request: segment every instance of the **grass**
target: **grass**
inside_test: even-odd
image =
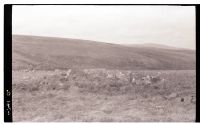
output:
[[[73,121],[78,122],[135,122],[158,121],[195,122],[196,88],[196,75],[195,70],[196,66],[195,51],[185,49],[169,48],[157,45],[146,46],[128,45],[130,46],[112,44],[77,39],[44,37],[33,36],[13,35],[12,47],[13,55],[12,59],[13,75],[12,79],[13,87],[13,118],[15,122],[21,121],[50,122],[69,122]],[[72,71],[68,77],[67,70],[72,68]]]
[[[168,70],[158,71],[131,71],[133,73],[132,78],[139,82],[138,84],[132,83],[130,82],[129,78],[131,78],[130,71],[121,70],[103,70],[93,69],[90,74],[86,73],[82,70],[72,70],[70,76],[66,78],[64,72],[66,71],[49,71],[45,70],[29,71],[13,71],[13,117],[14,121],[38,121],[43,122],[48,121],[61,122],[67,121],[69,122],[73,121],[80,122],[142,122],[150,121],[191,122],[195,122],[195,107],[196,103],[191,101],[192,96],[196,96],[196,75],[194,70],[186,70],[172,71]],[[114,76],[111,78],[106,78],[106,72],[114,73],[112,74],[116,76],[119,71],[126,75],[120,77]],[[148,75],[153,77],[150,84],[145,84],[145,80],[142,79]],[[177,93],[176,97],[172,98],[168,98],[172,93]],[[180,102],[182,98],[184,98],[184,102]]]
[[[159,69],[168,70],[172,69],[175,70],[186,70],[195,69],[196,65],[195,52],[194,50],[166,49],[162,48],[146,47],[139,46],[141,47],[133,46],[129,47],[123,45],[109,44],[101,42],[98,42],[83,40],[65,38],[57,38],[43,37],[33,36],[13,35],[13,39],[12,43],[13,45],[12,49],[13,53],[13,69],[17,70],[20,69],[27,69],[50,70],[58,69],[79,68],[105,68],[109,69],[130,70],[145,70],[143,69],[156,70],[154,69],[161,70]]]

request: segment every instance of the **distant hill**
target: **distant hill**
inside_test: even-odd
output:
[[[185,48],[180,48],[171,46],[158,44],[152,43],[145,43],[143,44],[127,44],[124,46],[135,47],[140,47],[145,48],[143,47],[147,48],[145,47],[154,48],[158,48],[161,49],[159,48],[165,49],[178,50],[190,50]]]
[[[13,69],[56,69],[79,68],[96,68],[119,69],[146,70],[150,69],[157,70],[192,70],[196,68],[196,54],[194,50],[180,49],[176,48],[170,49],[164,48],[157,45],[155,50],[155,44],[154,47],[146,45],[142,46],[134,45],[129,46],[98,42],[86,40],[63,38],[45,37],[33,36],[13,35],[13,49],[12,47],[13,53],[12,63]]]

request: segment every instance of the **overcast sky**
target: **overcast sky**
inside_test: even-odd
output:
[[[191,6],[135,6],[131,5],[127,6],[74,6],[70,5],[56,6],[36,6],[27,6],[13,5],[13,34],[36,35],[40,36],[61,37],[91,40],[121,44],[148,43],[154,43],[186,48],[195,49],[195,7]]]

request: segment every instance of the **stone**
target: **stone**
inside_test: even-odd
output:
[[[173,98],[177,97],[177,93],[172,93],[167,97],[169,98]]]

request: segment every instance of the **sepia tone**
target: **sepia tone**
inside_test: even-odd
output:
[[[181,27],[178,23],[175,31],[179,33],[168,35],[174,28],[170,28],[166,31],[159,27],[162,34],[166,33],[166,37],[160,36],[156,39],[161,41],[166,38],[168,40],[159,43],[154,41],[157,37],[146,37],[154,34],[159,35],[159,30],[149,27],[152,31],[146,30],[149,26],[142,25],[146,20],[141,24],[137,23],[139,29],[141,25],[141,31],[136,40],[141,40],[141,44],[136,44],[130,40],[134,39],[134,34],[130,31],[125,33],[119,28],[127,25],[129,30],[134,29],[127,24],[123,25],[113,23],[115,28],[119,34],[115,34],[115,30],[113,28],[113,35],[108,38],[109,40],[102,41],[97,36],[103,37],[106,31],[103,29],[111,26],[107,25],[102,26],[102,32],[98,32],[94,33],[96,40],[92,40],[78,37],[76,33],[77,38],[67,37],[67,32],[61,31],[66,33],[66,38],[56,37],[56,35],[41,36],[29,35],[21,33],[17,34],[17,30],[28,32],[33,28],[33,32],[37,33],[37,30],[43,32],[42,27],[48,35],[48,29],[44,28],[42,23],[38,24],[41,29],[34,29],[34,24],[37,28],[37,23],[31,23],[31,27],[25,24],[26,16],[13,16],[15,32],[12,37],[12,87],[13,121],[16,122],[195,122],[196,113],[196,50],[194,50],[195,43],[189,41],[194,41],[193,33],[187,33],[187,31],[193,31],[193,28],[187,28],[186,24]],[[168,42],[170,38],[178,37],[183,38],[182,47],[178,47],[177,42],[172,45],[173,41]],[[123,40],[119,42],[115,41],[107,42],[116,35],[125,41],[123,45]],[[50,27],[49,29],[57,29],[59,24],[49,25],[46,22],[45,26]],[[16,19],[18,17],[19,21],[23,17],[23,23],[25,27],[19,26]],[[72,23],[81,27],[78,22],[72,19]],[[100,21],[96,20],[92,24],[98,25]],[[161,23],[160,26],[164,25],[168,27],[167,23]],[[73,32],[72,27],[65,29]],[[88,29],[96,28],[88,25]],[[171,23],[176,19],[169,19]],[[62,30],[55,30],[54,34]],[[89,35],[85,33],[86,37],[90,37],[90,31]],[[149,38],[149,42],[142,42]],[[128,14],[134,19],[134,15]],[[82,21],[83,25],[88,21]],[[175,41],[181,40],[177,38],[173,40]],[[163,11],[166,15],[168,11]],[[81,30],[76,30],[81,34]],[[191,47],[186,47],[188,43]],[[183,34],[180,32],[185,29]],[[128,34],[132,36],[127,38]],[[75,13],[79,13],[80,9]],[[77,16],[77,20],[81,19]],[[33,18],[37,20],[41,18]],[[93,10],[94,14],[97,11]],[[189,20],[189,17],[184,20]]]
[[[94,122],[131,122],[174,121],[195,121],[195,115],[196,95],[195,52],[191,50],[170,48],[160,48],[146,45],[145,47],[133,46],[127,46],[79,40],[41,37],[31,36],[21,36],[13,35],[13,117],[14,121],[61,121]]]

